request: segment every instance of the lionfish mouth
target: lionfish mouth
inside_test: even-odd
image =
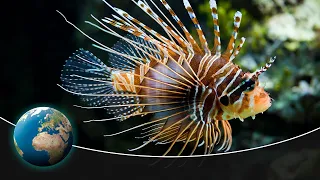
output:
[[[245,42],[245,38],[241,38],[239,45],[235,49],[235,43],[240,25],[242,15],[238,10],[235,14],[233,32],[226,50],[222,54],[218,18],[217,5],[215,0],[209,1],[214,24],[213,31],[215,36],[213,49],[209,49],[207,41],[195,14],[188,0],[182,1],[196,29],[197,34],[200,40],[200,45],[196,42],[183,23],[165,0],[159,0],[172,17],[171,22],[152,0],[132,0],[136,5],[156,22],[165,32],[166,36],[162,35],[121,9],[114,7],[104,0],[102,1],[117,13],[111,18],[99,19],[92,15],[96,23],[85,22],[103,31],[120,39],[113,47],[109,47],[92,38],[66,19],[64,15],[58,11],[68,23],[94,42],[94,46],[109,53],[108,63],[104,64],[101,60],[88,51],[81,49],[75,52],[66,62],[61,75],[62,84],[60,87],[68,92],[79,96],[88,106],[77,106],[86,109],[102,108],[115,117],[107,119],[85,121],[90,122],[115,120],[122,121],[130,121],[131,117],[151,114],[151,119],[147,122],[138,125],[123,131],[104,136],[112,136],[124,133],[138,128],[142,128],[141,137],[148,139],[140,146],[129,151],[134,151],[140,149],[153,142],[160,144],[171,144],[163,156],[169,153],[177,142],[185,142],[183,147],[177,154],[182,154],[190,142],[195,142],[189,155],[192,155],[198,147],[203,146],[205,154],[212,153],[217,145],[221,147],[216,151],[227,151],[231,148],[232,142],[231,126],[228,121],[223,121],[223,111],[219,104],[223,103],[228,105],[228,98],[218,99],[223,95],[230,95],[229,90],[240,85],[243,74],[242,70],[231,61],[236,58]],[[113,26],[128,33],[125,37],[119,34],[108,26]],[[268,68],[269,64],[254,73],[257,77]],[[173,25],[172,20],[176,22],[182,30],[183,34]],[[267,108],[265,106],[253,107],[257,111],[261,111]]]

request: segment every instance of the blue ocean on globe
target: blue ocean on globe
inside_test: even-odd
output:
[[[14,142],[16,149],[22,158],[26,161],[34,165],[39,166],[48,166],[53,165],[59,162],[65,158],[71,150],[73,142],[73,136],[72,127],[68,119],[60,112],[52,108],[46,107],[39,107],[30,110],[23,115],[21,117],[16,124],[14,132]]]

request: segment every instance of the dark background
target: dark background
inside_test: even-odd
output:
[[[111,122],[107,124],[89,124],[83,125],[82,120],[87,120],[93,118],[106,118],[104,112],[83,110],[71,106],[79,103],[78,99],[60,89],[56,84],[60,83],[60,71],[66,59],[77,49],[81,47],[87,48],[99,54],[87,41],[79,41],[78,34],[55,10],[61,11],[73,24],[81,24],[83,15],[89,17],[90,13],[83,11],[85,5],[94,7],[94,3],[83,0],[53,1],[8,1],[2,7],[2,40],[1,77],[0,116],[15,123],[26,110],[42,105],[53,107],[61,111],[69,117],[77,134],[77,144],[93,148],[126,153],[126,149],[137,145],[142,142],[133,139],[133,135],[129,134],[106,140],[102,135],[107,132],[115,132],[130,126]],[[116,156],[91,152],[75,149],[62,165],[49,170],[35,169],[25,165],[19,158],[12,147],[12,137],[13,127],[1,121],[0,126],[2,144],[1,163],[0,171],[4,177],[15,179],[19,177],[29,178],[65,178],[69,176],[76,179],[103,178],[118,179],[122,178],[175,179],[198,179],[203,178],[216,179],[220,178],[229,179],[247,179],[255,176],[259,179],[306,179],[319,176],[315,170],[320,168],[318,135],[314,133],[298,140],[257,151],[207,158],[200,167],[201,159],[190,159],[185,166],[178,169],[177,165],[184,163],[182,159],[168,168],[163,168],[171,162],[166,159],[157,165],[149,167],[148,165],[157,159],[143,159],[121,156]],[[265,113],[264,118],[269,119],[269,124],[277,124],[276,128],[267,124],[262,125],[255,121],[246,126],[247,129],[261,129],[268,134],[291,137],[307,132],[318,127],[318,123],[288,124],[272,114]],[[149,146],[144,150],[137,153],[161,154],[165,148]],[[127,8],[134,5],[128,1],[112,1],[114,5]],[[238,121],[233,123],[235,136],[240,132],[243,125]],[[109,39],[107,35],[105,41],[112,45],[114,39]],[[49,176],[39,175],[42,171],[49,172]],[[105,6],[98,11],[109,11]],[[298,164],[294,167],[288,167],[288,164]],[[100,52],[102,58],[108,58]],[[240,161],[245,164],[237,165]]]

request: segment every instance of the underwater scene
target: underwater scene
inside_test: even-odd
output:
[[[236,117],[228,120],[229,124],[223,124],[221,129],[228,138],[232,137],[232,141],[221,138],[221,142],[230,143],[229,151],[242,150],[262,146],[297,136],[312,130],[320,126],[320,4],[320,0],[217,0],[217,12],[219,19],[219,32],[221,43],[221,53],[230,48],[228,44],[231,37],[238,36],[233,44],[232,49],[242,43],[241,50],[236,52],[233,63],[245,72],[258,73],[259,85],[266,91],[270,98],[271,106],[264,111],[256,110],[257,114],[251,114],[240,119]],[[184,142],[178,142],[171,148],[172,139],[163,137],[163,144],[154,142],[131,152],[127,150],[141,146],[146,140],[141,137],[151,132],[141,133],[141,128],[130,131],[114,136],[103,137],[106,134],[116,133],[140,125],[149,121],[152,115],[134,116],[121,122],[109,120],[115,117],[109,114],[105,108],[80,108],[88,105],[77,96],[62,90],[52,92],[47,99],[35,96],[44,96],[47,92],[40,92],[36,87],[40,87],[43,82],[48,89],[62,83],[60,77],[67,77],[62,70],[68,59],[74,53],[81,48],[90,52],[94,57],[84,51],[79,55],[95,63],[109,64],[110,54],[101,48],[94,47],[92,40],[66,22],[64,17],[87,35],[97,40],[105,46],[112,47],[119,41],[119,37],[127,37],[128,32],[119,29],[116,23],[106,19],[110,28],[117,32],[119,36],[109,34],[85,21],[97,23],[91,15],[99,19],[106,17],[114,19],[129,27],[130,23],[122,21],[120,16],[102,0],[74,0],[62,10],[63,16],[56,12],[52,12],[51,16],[56,16],[56,20],[59,24],[46,27],[58,29],[48,46],[50,50],[33,52],[42,54],[59,52],[41,63],[37,65],[41,69],[28,72],[31,77],[38,73],[45,73],[47,69],[51,74],[49,79],[36,79],[32,82],[17,80],[17,85],[25,87],[23,94],[11,98],[20,100],[18,107],[29,101],[41,104],[49,101],[63,109],[76,124],[78,133],[78,145],[96,149],[122,153],[130,153],[142,155],[161,155],[170,148],[170,155],[175,155],[185,148],[183,155],[188,155],[193,149],[194,141],[184,148]],[[189,0],[207,42],[206,47],[201,35],[191,19],[193,15],[185,2],[181,0],[166,0],[172,9],[203,51],[214,49],[214,53],[218,52],[217,44],[218,40],[215,36],[217,26],[213,20],[214,6],[207,0]],[[175,38],[174,33],[167,36],[168,32],[130,0],[107,0],[113,6],[124,10],[129,14],[168,39]],[[147,1],[149,6],[165,20],[169,19],[181,34],[185,33],[160,1]],[[203,134],[208,133],[213,135],[205,136],[210,140],[203,140],[204,145],[215,140],[216,136],[215,131],[203,130]],[[237,19],[235,15],[238,10],[242,13],[240,27],[236,27]],[[222,117],[232,117],[232,110],[222,109]],[[67,39],[64,45],[61,40],[53,41],[54,36],[63,36]],[[113,59],[115,64],[127,61],[119,56]],[[199,146],[193,154],[203,154],[205,148]],[[62,84],[66,89],[81,90],[81,86],[76,87],[66,86]],[[190,134],[190,138],[200,145],[202,141]],[[185,142],[188,136],[183,134],[180,140]],[[93,73],[101,73],[96,70],[83,71]],[[224,105],[221,95],[217,101]],[[41,39],[50,36],[45,34],[41,35]],[[216,152],[213,148],[209,147],[208,151]],[[26,61],[21,65],[31,66]],[[194,43],[191,48],[197,52]],[[195,110],[195,116],[202,117]],[[190,92],[196,91],[195,97],[198,91],[191,88]],[[115,99],[109,101],[119,101],[114,97],[110,97]],[[145,45],[149,45],[142,41],[138,41]],[[29,50],[26,46],[25,54]],[[15,62],[8,62],[10,66]],[[241,36],[246,39],[242,42]],[[5,107],[4,100],[1,106]],[[151,104],[151,100],[145,102]],[[161,14],[157,8],[161,9]],[[123,47],[121,43],[117,45]],[[201,78],[201,74],[196,77]],[[151,84],[142,84],[146,86]]]

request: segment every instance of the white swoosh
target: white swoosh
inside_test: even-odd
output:
[[[89,151],[102,153],[115,155],[128,156],[134,157],[153,158],[189,158],[204,157],[211,156],[224,155],[238,153],[250,151],[258,149],[260,149],[275,145],[290,141],[306,135],[314,132],[320,129],[320,127],[305,133],[288,139],[273,143],[257,147],[241,150],[213,154],[200,155],[184,156],[162,156],[144,155],[129,154],[123,153],[110,152],[108,151],[100,150],[89,148],[84,147],[76,145],[71,145],[75,148],[81,149]],[[6,122],[11,125],[16,126],[13,123],[1,117],[0,118],[0,119]]]

